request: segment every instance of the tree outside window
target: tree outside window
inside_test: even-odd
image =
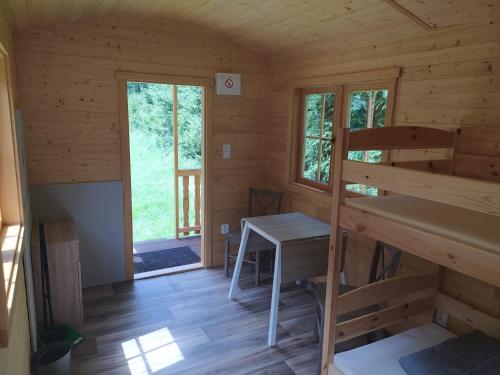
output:
[[[297,178],[300,183],[314,187],[323,190],[331,190],[331,184],[333,141],[334,129],[336,121],[336,105],[338,94],[336,86],[327,88],[303,90],[301,94],[301,124],[299,138],[299,158]]]

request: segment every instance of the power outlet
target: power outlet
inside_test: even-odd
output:
[[[435,320],[436,324],[437,324],[443,327],[443,328],[447,328],[448,320],[448,315],[445,311],[441,310],[438,309],[436,312],[436,316]]]
[[[221,224],[221,234],[224,235],[228,233],[229,233],[229,224]]]

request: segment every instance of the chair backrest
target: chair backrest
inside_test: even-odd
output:
[[[262,189],[258,189],[250,187],[249,193],[248,217],[257,216],[262,216],[279,214],[281,209],[283,193],[269,190]]]
[[[340,238],[341,244],[341,255],[340,272],[341,284],[347,285],[347,280],[345,272],[345,265],[347,249],[348,235],[347,230],[346,232],[345,230],[341,232],[341,240]]]
[[[369,283],[373,283],[388,278],[395,276],[400,261],[401,255],[401,251],[394,247],[383,243],[377,240],[375,247],[369,276]]]

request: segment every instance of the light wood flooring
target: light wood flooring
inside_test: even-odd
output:
[[[282,288],[278,332],[278,342],[275,348],[267,347],[267,336],[271,290],[270,279],[258,288],[253,288],[253,274],[247,269],[243,271],[240,286],[243,290],[234,302],[227,299],[230,278],[226,278],[221,269],[204,269],[186,273],[84,289],[84,303],[85,325],[79,329],[88,338],[83,344],[74,350],[72,362],[74,374],[233,374],[315,374],[317,369],[317,341],[312,337],[314,298],[311,293],[294,285]]]

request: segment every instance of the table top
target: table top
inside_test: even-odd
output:
[[[265,216],[244,218],[243,220],[249,224],[252,229],[255,228],[271,237],[276,241],[283,243],[289,241],[302,240],[321,237],[326,237],[330,235],[330,225],[320,220],[302,213],[291,213]]]

